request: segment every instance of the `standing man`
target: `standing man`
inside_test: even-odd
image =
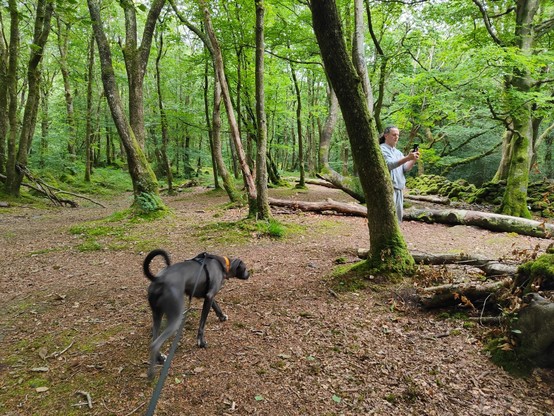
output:
[[[401,151],[396,148],[399,138],[399,129],[394,126],[389,126],[384,129],[383,135],[379,137],[380,147],[386,162],[389,171],[391,175],[394,192],[394,199],[397,217],[400,223],[403,217],[403,191],[406,182],[405,173],[413,168],[415,161],[419,159],[420,155],[417,149],[412,150],[407,156],[404,156]]]

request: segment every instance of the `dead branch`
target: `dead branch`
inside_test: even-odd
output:
[[[451,306],[457,304],[472,304],[479,300],[485,299],[497,293],[500,289],[509,287],[512,283],[512,278],[505,278],[503,280],[485,283],[471,282],[455,284],[447,284],[433,287],[429,287],[421,289],[419,298],[420,304],[426,308],[431,308]]]

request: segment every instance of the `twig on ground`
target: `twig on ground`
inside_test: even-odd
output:
[[[84,391],[76,391],[76,395],[77,394],[81,395],[85,397],[87,401],[86,403],[91,410],[93,406],[92,404],[92,400],[91,396],[88,392]]]

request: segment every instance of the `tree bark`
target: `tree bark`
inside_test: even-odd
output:
[[[99,6],[95,0],[87,0],[100,59],[102,78],[105,93],[115,125],[126,153],[129,172],[133,183],[134,204],[140,208],[140,198],[146,197],[151,200],[151,209],[160,209],[165,207],[158,197],[158,182],[146,158],[141,146],[137,140],[125,114],[123,104],[118,90],[112,62],[111,51],[103,29]],[[155,197],[152,201],[151,195]]]
[[[432,223],[436,222],[445,224],[475,226],[493,231],[502,232],[514,232],[520,234],[543,238],[552,238],[554,234],[554,224],[501,214],[497,214],[475,211],[447,209],[445,210],[431,210],[412,209],[404,211],[404,219],[409,220],[422,221]]]
[[[370,243],[369,265],[385,270],[398,272],[402,274],[413,271],[414,264],[394,213],[393,193],[392,184],[379,146],[372,116],[368,108],[365,95],[358,76],[347,52],[335,2],[328,0],[315,0],[311,2],[313,26],[328,76],[337,95],[347,130],[354,159],[367,203],[367,214]]]
[[[226,79],[222,54],[221,49],[213,28],[209,9],[206,0],[200,0],[201,9],[204,16],[204,21],[206,32],[210,41],[211,49],[213,52],[214,68],[221,86],[222,96],[226,111],[232,138],[237,153],[237,157],[243,174],[243,178],[245,183],[249,202],[249,216],[255,216],[257,207],[257,192],[255,182],[249,166],[247,162],[245,153],[242,144],[239,130],[236,118],[234,112],[234,107],[231,99],[229,87]]]
[[[93,106],[93,93],[92,89],[93,84],[94,64],[94,36],[91,36],[89,41],[88,54],[87,85],[87,96],[86,101],[87,105],[86,110],[86,120],[85,143],[85,174],[84,178],[85,182],[90,182],[92,171],[92,164],[93,154],[92,150],[93,134],[92,120]]]
[[[268,201],[268,177],[266,153],[267,153],[267,124],[265,108],[264,69],[264,55],[265,51],[264,30],[264,16],[265,12],[263,0],[255,0],[256,14],[256,69],[255,67],[256,101],[257,137],[256,170],[257,204],[257,218],[264,220],[271,218],[271,213]]]
[[[156,24],[161,11],[165,4],[165,0],[153,0],[148,13],[141,37],[141,43],[139,47],[137,37],[137,30],[136,7],[132,0],[120,0],[119,2],[124,10],[126,35],[125,36],[125,43],[122,49],[127,73],[129,90],[129,98],[128,102],[129,112],[129,122],[137,141],[142,148],[144,148],[145,142],[144,101],[144,92],[143,84],[152,44]]]
[[[319,147],[319,173],[325,173],[332,170],[329,164],[329,154],[332,136],[338,117],[339,106],[337,97],[330,83],[329,84],[329,89],[328,96],[329,106],[327,118],[321,131]]]
[[[3,35],[0,39],[0,85],[5,86],[0,89],[0,174],[4,174],[6,171],[7,149],[7,137],[9,121],[8,116],[9,111],[8,108],[9,82],[8,64],[9,60],[8,46],[5,41]]]
[[[373,106],[373,95],[366,65],[364,49],[365,49],[364,40],[365,39],[364,32],[363,16],[364,8],[364,0],[354,0],[354,29],[352,54],[353,58],[353,63],[360,78],[367,102],[369,112],[373,114],[374,109]]]
[[[20,190],[37,121],[37,114],[40,97],[40,72],[39,65],[42,59],[45,45],[51,29],[51,20],[54,6],[53,2],[45,0],[39,0],[37,5],[33,39],[27,70],[28,91],[19,136],[19,143],[16,151],[16,138],[18,130],[17,119],[17,102],[12,102],[12,100],[16,101],[15,90],[17,82],[16,77],[17,66],[10,68],[10,84],[8,88],[15,88],[10,95],[10,127],[9,154],[6,185],[7,193],[14,196],[19,196]],[[16,24],[14,36],[18,45],[18,20],[14,22],[13,13],[18,14],[15,2],[10,2],[10,12],[12,16],[12,22]],[[18,54],[18,50],[13,50],[10,43],[10,60],[12,53]],[[15,62],[9,63],[17,65],[17,56],[14,56]]]
[[[75,122],[75,118],[73,100],[73,95],[71,91],[71,86],[69,72],[69,67],[67,58],[68,54],[68,44],[69,34],[71,31],[71,24],[69,23],[62,22],[59,16],[56,18],[58,34],[58,48],[60,55],[59,63],[63,81],[67,118],[68,131],[67,146],[69,157],[75,160],[76,156],[76,144],[77,138]]]
[[[158,107],[160,114],[160,121],[162,138],[161,149],[161,156],[168,184],[168,191],[171,195],[174,192],[173,187],[173,176],[171,164],[168,155],[169,129],[166,112],[164,106],[163,96],[161,84],[161,78],[160,63],[163,52],[163,32],[159,32],[159,38],[158,53],[155,60],[156,76],[156,86],[158,98]]]
[[[300,176],[300,180],[297,186],[300,187],[305,187],[305,175],[304,154],[303,143],[304,143],[302,131],[302,122],[301,118],[302,112],[301,96],[297,78],[294,66],[291,61],[290,66],[291,76],[295,92],[296,104],[296,131],[298,138],[298,160]]]

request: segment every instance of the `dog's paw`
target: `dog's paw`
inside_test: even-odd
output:
[[[197,346],[200,348],[206,348],[207,346],[207,344],[205,340],[203,339],[197,339]]]
[[[224,314],[220,316],[219,315],[219,319],[222,323],[223,322],[228,320],[228,316]]]
[[[167,357],[166,355],[159,353],[156,360],[156,364],[164,364],[165,361]]]

